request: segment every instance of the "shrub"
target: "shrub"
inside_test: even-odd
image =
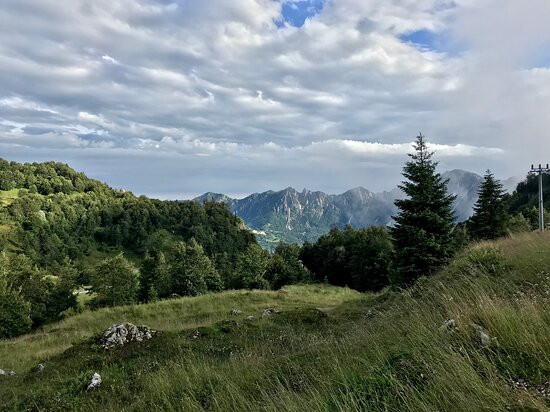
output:
[[[8,338],[20,335],[30,331],[32,324],[30,316],[30,304],[23,299],[17,292],[6,290],[0,293],[0,338]]]
[[[92,302],[92,306],[113,306],[136,303],[139,287],[138,270],[120,253],[116,257],[104,259],[94,270],[91,277],[92,291],[97,294]]]

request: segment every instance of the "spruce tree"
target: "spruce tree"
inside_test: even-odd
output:
[[[430,275],[439,267],[448,261],[453,251],[453,232],[454,228],[452,206],[455,197],[447,193],[447,183],[436,170],[437,163],[432,160],[433,153],[428,150],[425,138],[421,133],[417,138],[414,147],[415,152],[408,156],[412,159],[407,162],[403,170],[403,175],[406,179],[400,187],[408,197],[394,202],[400,211],[394,218],[395,224],[391,231],[395,247],[395,259],[392,283],[398,286],[410,286],[420,275]]]
[[[505,191],[500,181],[496,179],[492,173],[488,169],[478,192],[479,198],[474,207],[474,214],[468,223],[468,228],[473,238],[480,239],[494,239],[505,235],[508,218],[505,201]]]

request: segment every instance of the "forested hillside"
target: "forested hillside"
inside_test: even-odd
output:
[[[172,294],[193,294],[230,287],[237,264],[251,247],[258,247],[254,237],[223,204],[207,203],[201,206],[195,202],[160,201],[110,188],[106,184],[93,180],[63,164],[54,162],[25,164],[0,160],[0,249],[0,305],[3,312],[0,321],[0,336],[12,336],[83,309],[80,299],[85,297],[93,307],[147,301]]]
[[[137,197],[130,193],[114,190],[102,183],[88,178],[63,164],[54,162],[27,164],[9,163],[3,159],[0,163],[0,186],[4,206],[0,210],[0,216],[2,227],[1,246],[24,252],[29,257],[38,264],[48,266],[55,262],[62,263],[65,258],[79,259],[98,248],[103,249],[109,246],[124,248],[136,253],[141,253],[148,249],[161,247],[170,241],[195,239],[212,259],[222,256],[229,260],[255,241],[239,220],[222,205],[210,203],[199,205],[193,202],[159,201],[142,196]]]

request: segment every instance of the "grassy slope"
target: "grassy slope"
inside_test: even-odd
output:
[[[335,410],[455,411],[549,410],[549,402],[530,391],[511,390],[507,379],[525,379],[534,386],[550,381],[550,237],[530,234],[492,244],[483,244],[456,260],[439,275],[402,294],[387,292],[377,295],[365,295],[326,286],[290,287],[287,292],[233,292],[85,313],[28,336],[0,343],[0,368],[14,368],[20,375],[0,383],[0,399],[5,410],[29,409],[44,410],[261,410],[274,411]],[[91,338],[112,322],[125,320],[145,323],[163,332],[152,340],[104,353]],[[258,314],[266,306],[278,306],[283,312],[270,319],[258,319],[249,324],[240,321],[246,314]],[[479,261],[492,262],[478,248],[498,247],[506,257],[506,262],[480,266]],[[490,348],[482,347],[472,322],[484,326],[494,338]],[[99,390],[87,393],[83,388],[96,370],[105,380]],[[458,330],[448,333],[438,327],[448,318],[456,319]],[[28,370],[39,361],[45,361],[46,369],[41,375]],[[233,319],[226,313],[234,306],[243,309],[243,315]],[[200,339],[191,339],[190,334],[202,324]],[[373,306],[380,312],[370,318],[364,315]]]

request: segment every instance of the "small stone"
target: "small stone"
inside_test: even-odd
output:
[[[102,381],[102,379],[100,375],[97,372],[92,376],[91,381],[87,388],[87,390],[91,390],[95,389],[101,385]]]
[[[476,330],[483,346],[487,347],[491,345],[492,341],[492,339],[488,331],[480,325],[473,323],[472,325]]]
[[[233,316],[240,315],[242,312],[242,310],[234,308],[230,310],[229,314]]]
[[[42,373],[45,367],[44,364],[40,363],[39,363],[36,368],[36,372],[38,373]]]
[[[262,314],[262,317],[269,317],[275,314],[280,313],[280,311],[274,308],[268,308],[264,310]]]
[[[381,314],[381,312],[376,309],[372,308],[368,310],[365,315],[367,318],[371,318]]]
[[[0,369],[0,376],[4,376],[8,374],[2,369]]]
[[[16,372],[12,370],[8,373],[9,375],[10,376],[16,376]]]
[[[196,330],[192,333],[191,337],[192,339],[196,339],[200,338],[201,334],[200,331]]]
[[[456,322],[454,319],[447,319],[439,328],[439,330],[444,331],[452,331],[456,329],[457,329]]]
[[[245,321],[250,322],[254,320],[254,316],[250,315],[246,317],[245,320]]]

